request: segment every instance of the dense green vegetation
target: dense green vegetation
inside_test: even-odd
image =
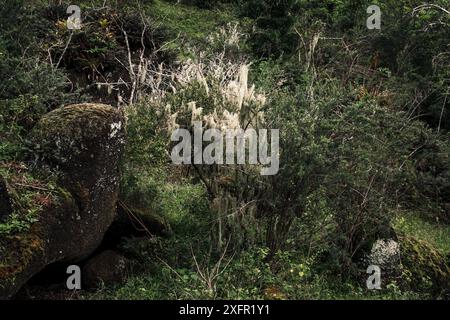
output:
[[[26,136],[44,113],[70,103],[93,101],[109,103],[122,109],[127,117],[127,144],[122,163],[121,200],[147,208],[171,224],[171,237],[123,238],[118,248],[130,261],[128,282],[78,294],[81,299],[448,299],[450,278],[450,178],[449,53],[450,25],[447,1],[433,0],[434,6],[419,7],[423,2],[412,0],[367,1],[341,0],[288,0],[210,1],[206,0],[78,1],[83,18],[81,30],[67,30],[67,1],[36,1],[6,0],[0,8],[0,176],[8,178],[8,168],[22,162],[34,164]],[[226,115],[235,115],[240,127],[280,129],[280,170],[276,176],[261,176],[257,166],[194,165],[177,166],[170,163],[170,135],[175,125],[190,130],[197,110],[205,127],[211,122],[226,123]],[[367,269],[373,244],[380,239],[393,239],[399,244],[401,259],[383,279],[381,291],[366,289]],[[0,233],[23,227],[39,219],[30,197],[17,200],[29,214],[0,224]],[[378,3],[382,12],[382,30],[366,29],[367,6]],[[244,95],[241,104],[235,102],[234,89]],[[27,185],[33,182],[27,171]]]

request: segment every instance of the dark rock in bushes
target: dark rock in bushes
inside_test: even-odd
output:
[[[12,212],[12,203],[10,197],[8,193],[8,187],[6,182],[0,175],[0,222],[4,222],[7,218]]]
[[[156,236],[169,237],[172,233],[170,225],[166,220],[157,214],[153,213],[151,209],[142,209],[131,206],[119,201],[117,211],[118,215],[105,235],[105,242],[107,246],[113,247],[119,244],[122,238],[127,237],[135,237]]]
[[[118,166],[124,143],[124,120],[121,112],[109,106],[96,104],[82,104],[69,106],[55,110],[43,117],[33,130],[30,137],[31,147],[34,152],[36,166],[42,170],[49,170],[51,174],[58,173],[59,185],[54,195],[56,200],[44,207],[38,214],[38,221],[33,223],[29,229],[11,234],[0,234],[0,298],[11,298],[23,284],[49,264],[57,262],[77,262],[89,256],[100,244],[106,231],[116,216],[116,206],[119,190],[119,170]]]
[[[82,276],[84,288],[95,288],[102,284],[108,285],[123,282],[126,278],[126,270],[127,260],[121,255],[111,250],[107,250],[95,256],[86,262],[83,268]]]

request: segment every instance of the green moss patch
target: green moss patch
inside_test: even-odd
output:
[[[34,177],[26,165],[22,163],[0,163],[0,175],[6,183],[8,187],[8,193],[11,198],[12,204],[12,213],[8,216],[4,222],[0,223],[0,236],[16,234],[26,232],[33,224],[39,220],[39,215],[41,211],[52,204],[56,201],[56,188],[55,183],[52,179],[44,180],[38,179]]]
[[[408,285],[415,289],[415,291],[430,292],[434,294],[443,295],[448,294],[450,279],[450,270],[444,254],[438,249],[426,241],[405,235],[400,235],[399,237],[401,248],[401,262],[403,270],[402,280]]]

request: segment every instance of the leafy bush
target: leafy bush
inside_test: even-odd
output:
[[[420,1],[288,0],[215,1],[203,0],[166,1],[80,1],[84,24],[82,30],[68,31],[66,5],[37,1],[7,0],[0,9],[0,149],[0,175],[52,191],[52,184],[43,185],[29,174],[11,178],[9,168],[24,157],[27,133],[43,114],[59,106],[88,99],[119,105],[127,117],[127,144],[122,162],[121,199],[168,219],[175,234],[170,238],[125,238],[119,248],[133,260],[132,273],[126,285],[104,288],[84,298],[172,299],[242,299],[417,298],[444,297],[448,274],[447,251],[450,185],[448,98],[448,17],[436,6],[416,8]],[[195,165],[177,166],[170,164],[171,134],[176,127],[192,130],[195,119],[205,128],[280,129],[280,169],[276,176],[260,176],[260,165]],[[378,239],[395,239],[400,242],[403,278],[386,284],[381,293],[368,292],[361,284],[361,270],[365,272],[364,257]],[[0,233],[28,229],[45,203],[42,194],[17,187],[22,199],[14,199],[24,211],[17,211],[7,224],[0,224]],[[367,5],[378,4],[382,11],[382,30],[366,30]],[[444,7],[444,0],[434,2]]]
[[[79,102],[82,96],[79,92],[70,92],[70,88],[68,80],[62,72],[45,63],[41,62],[35,58],[27,58],[19,59],[11,57],[5,54],[6,58],[0,61],[0,73],[10,80],[4,81],[0,84],[0,104],[2,111],[0,118],[0,135],[2,138],[0,144],[0,160],[9,160],[18,158],[23,151],[23,142],[27,134],[42,115],[62,105]]]
[[[297,0],[280,0],[276,1],[264,0],[253,0],[251,1],[243,1],[241,9],[243,16],[251,17],[255,22],[256,30],[251,39],[254,52],[266,56],[275,55],[283,53],[291,53],[295,52],[297,44],[297,37],[294,32],[294,25],[297,21],[300,10],[299,4]]]

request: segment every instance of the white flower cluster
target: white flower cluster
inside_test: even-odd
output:
[[[167,127],[170,132],[180,127],[177,121],[180,112],[191,111],[191,124],[197,121],[202,121],[206,128],[215,128],[223,130],[230,129],[255,128],[264,123],[264,115],[261,109],[266,103],[266,97],[264,93],[258,93],[253,85],[249,86],[248,80],[250,63],[242,60],[232,61],[226,58],[225,48],[224,51],[211,56],[201,52],[196,52],[196,60],[189,59],[180,64],[176,69],[166,69],[163,64],[153,66],[147,73],[147,85],[151,88],[152,94],[150,98],[156,102],[161,102],[168,92],[176,93],[194,83],[198,83],[203,86],[207,95],[219,95],[214,109],[206,115],[204,106],[199,106],[196,101],[188,101],[182,106],[174,106],[168,105],[162,108],[166,110],[158,110],[160,114],[164,111]],[[238,46],[242,35],[239,31],[238,25],[230,24],[209,37],[209,41],[224,45],[234,45]]]
[[[241,64],[238,69],[234,65],[227,70],[223,69],[219,72],[215,69],[211,69],[205,66],[201,63],[195,64],[191,61],[188,61],[186,66],[181,69],[181,73],[175,77],[180,85],[185,86],[195,81],[202,84],[209,95],[210,89],[208,83],[208,78],[211,77],[216,80],[221,84],[219,94],[232,106],[232,110],[228,110],[219,104],[210,114],[203,114],[203,107],[197,105],[195,101],[188,102],[183,108],[191,112],[191,125],[196,121],[203,121],[207,128],[217,128],[224,131],[227,129],[237,129],[242,128],[240,121],[244,119],[249,122],[252,126],[258,123],[264,123],[264,113],[259,109],[266,104],[266,98],[264,94],[256,93],[255,86],[248,87],[248,81],[249,65],[245,64]],[[177,123],[178,112],[169,115],[168,122],[168,126],[169,130],[173,130],[179,127]],[[234,72],[235,74],[233,80],[225,80]],[[171,106],[166,106],[166,112],[171,110]],[[207,71],[216,70],[212,74]],[[252,110],[248,110],[251,106]],[[251,112],[251,119],[248,121],[250,117]]]
[[[238,48],[240,47],[241,39],[245,34],[240,32],[239,24],[235,23],[228,23],[227,25],[219,28],[218,32],[212,33],[208,38],[208,42],[212,45],[216,44],[226,46],[234,46]]]
[[[223,93],[225,97],[236,105],[238,110],[241,110],[243,106],[248,105],[252,102],[255,102],[256,104],[263,105],[266,103],[266,99],[265,95],[255,93],[255,87],[253,84],[249,89],[248,84],[248,80],[249,66],[245,64],[240,66],[239,74],[237,79],[228,83],[224,88]]]

